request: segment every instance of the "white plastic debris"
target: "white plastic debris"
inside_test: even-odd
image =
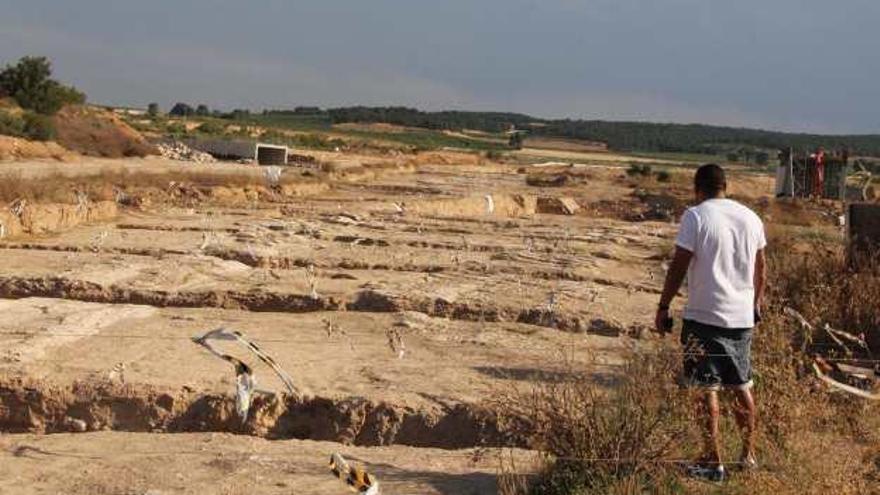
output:
[[[491,195],[486,195],[485,198],[487,205],[487,213],[489,214],[493,214],[495,210],[495,206],[493,198]]]
[[[282,167],[276,166],[269,166],[265,168],[264,173],[267,183],[270,188],[278,186],[280,182],[283,171]]]
[[[374,477],[359,466],[352,468],[346,460],[339,453],[333,453],[331,457],[329,466],[332,473],[350,488],[354,492],[363,495],[380,495],[379,484]]]
[[[256,380],[250,367],[240,361],[236,365],[236,411],[243,424],[246,421],[256,388]]]
[[[247,339],[240,332],[223,328],[217,328],[200,337],[194,338],[194,342],[206,348],[209,352],[222,359],[233,364],[236,374],[236,409],[242,422],[246,422],[254,394],[258,392],[273,395],[273,392],[257,389],[256,380],[252,368],[241,360],[219,351],[212,345],[211,340],[236,342],[249,350],[261,361],[271,368],[286,386],[289,393],[297,399],[301,399],[303,395],[295,386],[290,375],[277,364],[274,359],[261,350],[257,345]]]

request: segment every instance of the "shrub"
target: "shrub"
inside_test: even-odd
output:
[[[186,127],[183,123],[177,122],[169,122],[166,126],[166,133],[172,136],[184,136],[188,134]]]
[[[221,135],[225,133],[225,126],[218,123],[211,121],[209,121],[202,124],[197,128],[198,132],[205,134],[212,135]]]
[[[262,137],[267,141],[294,147],[323,150],[333,150],[337,148],[345,148],[347,143],[343,140],[336,138],[330,138],[326,136],[318,134],[300,134],[288,135],[278,132],[269,131]]]
[[[26,138],[37,141],[49,141],[54,139],[56,135],[56,129],[51,117],[44,115],[29,112],[24,114],[24,123],[23,134]]]
[[[644,177],[650,176],[652,172],[652,166],[645,164],[632,163],[629,167],[626,172],[628,176],[633,177],[641,176]]]
[[[769,164],[770,158],[770,154],[764,151],[760,151],[755,154],[755,161],[757,165],[765,166]]]
[[[691,433],[691,397],[680,391],[674,381],[678,361],[673,354],[651,353],[629,355],[611,392],[579,372],[564,373],[563,379],[537,385],[524,392],[519,391],[505,401],[510,412],[526,419],[522,424],[534,448],[548,456],[548,463],[532,484],[529,493],[535,495],[560,495],[614,492],[623,480],[634,489],[633,493],[653,492],[652,488],[665,483],[670,476],[662,461],[678,454],[683,440]]]
[[[6,112],[0,111],[0,134],[9,136],[20,137],[24,135],[24,130],[25,124],[24,120],[20,117]]]
[[[26,112],[19,116],[13,115],[9,113],[0,111],[0,134],[24,138],[36,141],[49,141],[55,139],[56,135],[56,127],[51,117],[33,112]]]
[[[496,150],[488,150],[485,155],[488,160],[495,161],[499,161],[503,159],[505,155],[501,152]]]
[[[64,106],[68,104],[81,104],[85,102],[85,95],[72,87],[64,85],[50,78],[51,74],[51,63],[44,57],[24,57],[15,65],[8,65],[0,74],[0,94],[12,97],[22,108],[46,115],[53,115]]]
[[[515,132],[510,135],[508,146],[512,149],[517,150],[522,149],[524,141],[524,135],[520,132]]]
[[[195,114],[195,109],[191,106],[185,103],[177,102],[172,108],[169,113],[170,115],[183,117],[187,117],[191,116]]]
[[[754,334],[753,354],[759,423],[759,449],[762,463],[773,468],[750,475],[737,475],[711,492],[719,495],[749,493],[799,494],[804,493],[875,493],[880,475],[880,416],[877,404],[831,394],[809,377],[812,354],[829,352],[824,332],[811,336],[783,315],[782,307],[792,306],[814,323],[829,322],[836,328],[865,333],[875,354],[879,349],[880,313],[875,302],[880,298],[880,269],[873,267],[856,274],[849,269],[841,245],[829,243],[800,252],[781,239],[771,239],[768,265],[771,271],[765,320]],[[520,426],[532,440],[532,447],[543,453],[546,462],[527,485],[506,483],[504,495],[576,495],[664,493],[706,493],[679,479],[681,472],[665,460],[686,459],[695,455],[700,443],[688,393],[677,389],[671,378],[680,372],[675,352],[659,352],[651,344],[645,353],[629,354],[619,372],[619,381],[605,390],[583,373],[569,372],[570,377],[501,395],[502,404],[511,416],[507,423]],[[723,449],[729,455],[738,451],[739,443],[732,421],[722,420]],[[848,457],[845,462],[828,462]]]
[[[656,172],[655,176],[657,181],[660,182],[669,182],[671,179],[671,175],[668,171],[664,170],[663,170]]]

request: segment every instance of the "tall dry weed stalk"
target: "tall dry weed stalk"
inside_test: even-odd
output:
[[[309,264],[305,269],[305,275],[308,286],[309,286],[310,296],[313,300],[321,299],[317,289],[318,283],[318,274],[314,264]]]
[[[515,488],[507,487],[505,495],[527,493],[542,494],[607,493],[622,482],[631,483],[636,479],[643,488],[656,485],[669,476],[669,465],[664,462],[676,455],[690,430],[690,397],[679,391],[675,381],[678,360],[670,353],[639,353],[629,357],[621,370],[617,383],[609,390],[576,370],[560,374],[562,379],[539,383],[506,395],[504,401],[510,420],[510,427],[520,429],[520,433],[530,438],[532,447],[542,453],[546,460],[546,467],[537,477],[528,491],[523,491],[521,484]],[[506,473],[507,478],[516,479],[512,473]]]
[[[769,265],[771,269],[771,300],[793,307],[812,322],[828,323],[835,328],[855,334],[864,334],[874,353],[880,356],[880,253],[874,256],[864,256],[855,263],[850,263],[842,246],[831,244],[814,244],[810,251],[797,250],[789,244],[783,242],[772,249]],[[816,343],[824,343],[823,335],[815,335]]]

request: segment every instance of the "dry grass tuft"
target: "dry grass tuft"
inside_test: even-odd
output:
[[[832,394],[812,377],[808,366],[814,354],[831,352],[821,335],[808,335],[784,315],[781,308],[791,305],[810,320],[855,333],[866,333],[876,357],[880,332],[880,263],[856,273],[848,268],[841,245],[827,242],[807,252],[795,250],[782,239],[773,242],[770,254],[771,284],[766,320],[755,331],[753,350],[757,401],[759,409],[759,455],[763,468],[754,473],[734,473],[729,481],[721,485],[707,485],[684,478],[679,465],[668,460],[689,459],[699,450],[699,439],[689,392],[677,389],[673,379],[680,371],[676,350],[631,354],[619,371],[620,381],[608,391],[591,380],[576,377],[560,382],[536,385],[501,396],[512,417],[521,418],[510,423],[525,430],[546,462],[527,484],[508,468],[500,480],[503,495],[585,495],[589,494],[696,493],[853,494],[880,493],[880,407],[856,398]],[[727,405],[722,428],[725,458],[733,458],[739,451],[739,438]]]

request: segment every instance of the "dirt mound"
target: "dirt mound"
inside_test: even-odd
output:
[[[75,161],[76,155],[65,149],[53,142],[40,142],[7,136],[0,136],[0,161],[9,160],[48,159],[53,159],[61,161]]]
[[[100,201],[77,204],[29,204],[25,202],[19,202],[8,211],[0,211],[0,239],[17,236],[23,234],[37,235],[58,232],[86,222],[105,221],[115,217],[118,213],[117,203],[110,201]]]
[[[539,197],[537,203],[537,213],[563,215],[574,215],[580,210],[580,206],[577,201],[569,197]]]
[[[518,173],[527,173],[525,181],[528,186],[537,187],[569,187],[587,183],[589,181],[596,178],[593,172],[585,170],[579,170],[569,166],[563,167],[554,167],[538,170],[530,170],[524,167],[518,170]]]
[[[136,131],[110,112],[93,107],[76,105],[65,107],[53,119],[56,127],[58,143],[70,150],[76,151],[85,155],[115,158],[124,157],[139,157],[156,154],[156,150]]]
[[[483,159],[478,155],[471,153],[459,152],[443,151],[441,152],[429,152],[419,153],[414,159],[415,164],[420,165],[480,165]]]
[[[535,215],[537,207],[537,197],[525,195],[496,195],[491,195],[449,199],[424,200],[407,203],[406,208],[421,215],[430,215],[444,217],[455,217],[494,216],[513,218]]]
[[[535,187],[564,187],[570,183],[569,177],[565,175],[531,175],[526,177],[526,184]]]

